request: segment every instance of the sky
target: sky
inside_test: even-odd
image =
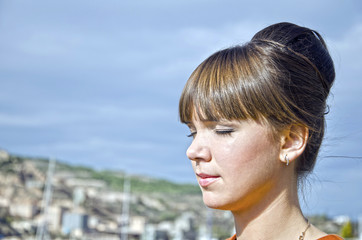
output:
[[[197,183],[185,152],[191,140],[185,136],[190,132],[178,120],[178,101],[183,87],[189,76],[199,63],[214,52],[223,48],[247,42],[256,32],[273,23],[288,21],[317,30],[325,39],[335,63],[336,79],[329,102],[330,112],[327,116],[327,132],[315,170],[304,187],[303,209],[309,214],[324,213],[332,216],[346,214],[354,218],[362,213],[362,158],[361,144],[362,140],[362,80],[362,2],[358,0],[345,1],[315,0],[293,1],[236,1],[197,0],[171,1],[159,0],[149,1],[113,0],[93,1],[87,0],[35,1],[0,0],[0,148],[19,155],[37,157],[52,157],[68,163],[103,169],[123,170],[133,174],[142,174],[179,182]]]

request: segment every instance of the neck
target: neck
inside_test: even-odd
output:
[[[307,225],[306,221],[301,211],[298,199],[296,183],[295,186],[282,189],[278,191],[271,192],[259,203],[245,210],[239,211],[233,211],[237,236],[237,240],[245,240],[243,239],[254,240],[259,239],[298,240],[300,235],[305,229]]]

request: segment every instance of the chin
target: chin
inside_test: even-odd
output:
[[[212,193],[212,192],[203,191],[203,201],[206,206],[210,208],[215,209],[229,211],[241,211],[245,210],[251,206],[245,200],[245,199],[240,196],[238,197],[233,195],[221,194]]]
[[[203,193],[203,201],[206,206],[213,209],[224,210],[230,210],[229,206],[230,204],[226,199],[222,199],[216,196],[211,196],[214,194],[208,194]]]

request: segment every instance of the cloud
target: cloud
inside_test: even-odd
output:
[[[56,110],[50,110],[50,107],[47,107],[48,111],[41,110],[37,112],[25,112],[21,110],[12,113],[6,112],[0,112],[0,126],[23,127],[46,127],[51,126],[55,127],[63,125],[68,125],[74,123],[85,123],[104,122],[118,120],[118,121],[127,120],[141,119],[144,121],[148,120],[151,121],[169,117],[170,110],[160,107],[151,107],[119,105],[99,105],[75,104],[67,105],[70,103],[64,103],[56,107]]]

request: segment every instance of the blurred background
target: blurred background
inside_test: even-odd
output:
[[[146,1],[107,1],[71,0],[54,1],[38,0],[32,1],[0,0],[0,146],[6,159],[34,158],[39,160],[52,158],[73,166],[82,166],[100,172],[111,170],[147,178],[162,179],[183,186],[196,183],[189,161],[184,154],[191,140],[186,137],[188,130],[178,120],[178,102],[183,86],[191,73],[201,61],[217,50],[248,41],[256,32],[275,22],[288,21],[317,30],[325,39],[335,63],[336,81],[329,100],[330,112],[327,116],[327,133],[315,170],[303,187],[303,208],[307,215],[320,215],[357,221],[362,212],[362,150],[362,113],[361,109],[362,95],[362,2],[358,0],[344,1],[313,0],[295,1],[228,1],[204,0],[166,1],[162,0]],[[46,176],[47,165],[43,165],[43,176]],[[123,184],[119,189],[126,190]]]

